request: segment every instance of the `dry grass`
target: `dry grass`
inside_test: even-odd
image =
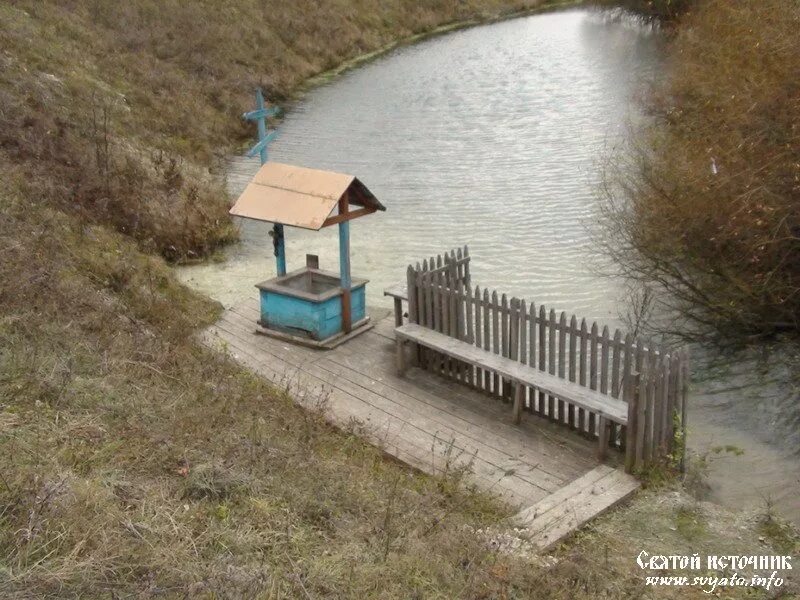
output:
[[[646,282],[665,291],[663,307],[675,318],[667,326],[684,334],[704,335],[710,332],[735,335],[795,333],[800,329],[800,64],[795,40],[800,20],[800,4],[790,0],[750,0],[739,2],[708,0],[684,18],[670,47],[667,77],[645,98],[645,106],[654,118],[611,170],[608,213],[609,250],[633,281]]]
[[[595,570],[601,565],[620,578],[631,575],[626,569],[642,549],[651,554],[692,556],[696,552],[705,566],[705,557],[711,555],[742,555],[780,553],[790,554],[797,551],[797,532],[781,521],[772,521],[773,515],[756,512],[731,512],[714,504],[696,500],[672,482],[654,490],[650,489],[640,492],[624,510],[613,511],[597,519],[574,535],[570,543],[555,553],[555,558],[578,559],[593,556],[592,566]],[[785,586],[770,591],[728,587],[709,594],[700,587],[642,587],[639,598],[668,598],[695,599],[714,597],[725,598],[796,598],[800,592],[800,585],[791,570],[783,573],[786,580]],[[676,569],[653,574],[687,576],[710,574],[704,568],[697,572]],[[764,525],[768,521],[775,532],[774,538],[764,533]]]
[[[46,207],[29,205],[4,193],[1,302],[16,309],[0,321],[2,417],[0,483],[0,552],[5,596],[132,594],[143,596],[201,592],[237,598],[261,592],[299,596],[303,587],[318,595],[364,596],[380,588],[397,598],[399,589],[439,591],[467,585],[470,574],[477,572],[476,585],[491,584],[482,547],[460,530],[460,523],[493,523],[504,515],[488,501],[467,491],[443,495],[436,483],[383,460],[380,452],[349,436],[331,431],[318,417],[295,408],[290,399],[228,363],[206,353],[186,338],[196,323],[213,319],[215,307],[175,286],[161,261],[141,255],[131,243],[98,227],[87,227]],[[394,537],[386,562],[383,524],[389,503],[404,522],[414,521],[415,527]],[[480,565],[472,569],[453,568],[461,559]]]
[[[752,549],[752,526],[742,542],[743,528],[698,529],[692,540],[668,537],[683,515],[651,491],[630,510],[605,518],[558,550],[553,562],[506,554],[491,541],[509,531],[507,508],[459,484],[459,472],[445,479],[430,478],[391,462],[357,436],[328,428],[319,411],[300,410],[285,394],[192,342],[191,333],[217,316],[217,306],[175,284],[162,259],[143,255],[130,239],[23,197],[18,179],[8,178],[0,196],[0,340],[0,588],[6,598],[78,597],[337,598],[519,598],[566,599],[686,597],[681,591],[646,590],[633,558],[640,545],[693,553],[698,535],[706,548]],[[489,540],[475,531],[493,531]]]
[[[0,5],[0,251],[0,582],[4,597],[83,596],[332,597],[430,597],[523,595],[537,576],[495,554],[465,526],[492,526],[506,514],[488,498],[403,469],[354,436],[331,431],[318,416],[300,410],[285,395],[192,343],[191,333],[216,317],[219,307],[177,285],[162,260],[142,252],[152,250],[173,261],[205,255],[234,236],[226,215],[228,203],[214,156],[249,133],[237,117],[249,104],[253,86],[262,82],[273,97],[283,97],[306,77],[389,41],[478,11],[521,7],[523,2],[411,3],[195,3],[142,1],[130,2],[14,2]]]

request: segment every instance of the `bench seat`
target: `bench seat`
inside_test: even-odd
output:
[[[525,386],[556,397],[599,415],[600,427],[600,445],[599,454],[603,457],[608,441],[608,426],[610,421],[627,426],[628,418],[628,404],[623,401],[553,375],[509,358],[504,357],[414,323],[408,323],[395,328],[397,344],[397,366],[400,376],[405,370],[405,355],[402,342],[413,342],[455,359],[492,372],[516,384],[516,390],[514,404],[514,416],[516,423],[521,419],[522,395]]]

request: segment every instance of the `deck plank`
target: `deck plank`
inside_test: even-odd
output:
[[[376,369],[369,378],[355,371],[352,358],[338,356],[330,358],[330,362],[350,370],[339,373],[363,381],[382,395],[415,405],[419,414],[433,415],[464,436],[477,440],[511,456],[528,457],[528,461],[535,461],[541,469],[562,479],[572,479],[594,464],[590,457],[593,444],[586,442],[581,452],[560,443],[563,437],[557,433],[534,427],[518,428],[511,424],[511,416],[505,406],[486,406],[490,403],[497,404],[494,400],[484,395],[470,392],[466,395],[447,397],[442,394],[433,395],[440,390],[433,387],[425,373],[419,373],[420,377],[410,381],[392,380],[390,374]],[[566,453],[572,454],[571,460],[563,461]]]
[[[627,498],[640,487],[640,483],[632,476],[619,469],[613,469],[602,465],[545,499],[518,514],[517,521],[526,531],[526,536],[539,550],[547,550],[560,540],[586,523]]]

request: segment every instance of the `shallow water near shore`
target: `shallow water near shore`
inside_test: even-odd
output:
[[[626,134],[628,124],[636,118],[634,96],[647,78],[656,75],[661,65],[661,40],[657,32],[632,20],[580,9],[531,16],[455,32],[396,50],[313,91],[289,111],[270,150],[271,160],[356,174],[387,207],[387,211],[355,221],[350,229],[353,275],[369,279],[367,304],[387,304],[381,290],[403,278],[406,264],[467,243],[472,257],[473,282],[618,327],[626,303],[620,282],[609,276],[594,238],[603,155]],[[765,359],[758,350],[724,358],[697,348],[688,440],[693,452],[707,455],[710,499],[737,508],[755,508],[771,498],[777,512],[800,523],[800,440],[796,390],[790,385],[791,351],[779,348]],[[242,242],[226,250],[225,261],[177,269],[182,279],[229,306],[256,292],[253,284],[276,274],[268,224],[242,221]],[[288,268],[303,266],[306,253],[319,254],[322,268],[338,270],[336,227],[316,232],[286,228]],[[229,165],[229,189],[235,197],[260,165],[257,160],[234,158]]]

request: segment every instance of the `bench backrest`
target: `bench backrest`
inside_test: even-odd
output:
[[[470,266],[470,259],[468,247],[466,245],[460,248],[450,250],[442,254],[437,255],[424,260],[416,265],[415,271],[422,273],[428,273],[431,277],[443,274],[445,282],[448,287],[456,287],[459,283],[465,287],[469,287],[471,283]]]

